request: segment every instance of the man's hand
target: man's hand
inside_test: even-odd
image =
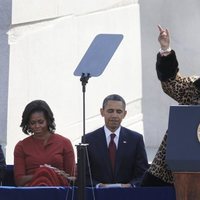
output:
[[[105,187],[109,184],[105,184],[101,183],[97,185],[99,186],[97,187],[101,188]]]
[[[129,183],[125,184],[121,184],[121,187],[124,188],[129,188],[133,186]]]
[[[158,39],[159,42],[162,50],[165,50],[169,48],[170,44],[170,38],[168,29],[163,29],[159,24],[158,27],[160,33]]]

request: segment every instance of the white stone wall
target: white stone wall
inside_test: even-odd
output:
[[[96,35],[102,33],[119,33],[124,35],[124,38],[102,75],[98,77],[92,77],[86,86],[86,132],[90,131],[98,127],[103,125],[103,120],[99,114],[99,110],[102,104],[103,98],[112,93],[118,93],[124,97],[128,104],[127,108],[128,114],[124,121],[123,125],[143,133],[143,119],[141,103],[142,95],[141,57],[139,7],[138,2],[133,0],[122,1],[118,0],[103,1],[97,0],[96,1],[88,0],[82,1],[40,0],[14,0],[10,2],[6,0],[0,0],[5,4],[13,9],[3,14],[11,18],[9,24],[0,28],[3,33],[0,39],[7,35],[8,37],[0,50],[8,48],[5,54],[6,59],[0,62],[0,70],[4,71],[8,75],[7,69],[9,69],[9,83],[8,98],[4,97],[5,104],[0,109],[0,115],[5,122],[1,121],[4,127],[4,132],[1,132],[1,141],[6,147],[6,157],[8,165],[13,163],[13,152],[15,144],[21,139],[27,136],[22,133],[19,126],[21,121],[21,115],[26,104],[35,99],[45,99],[54,112],[57,126],[57,132],[71,139],[74,145],[79,143],[82,132],[82,87],[79,78],[73,75],[73,73],[85,52]],[[6,94],[8,85],[4,84],[0,88],[0,97]],[[6,26],[7,30],[3,31]]]
[[[5,151],[5,147],[7,140],[7,122],[8,102],[8,91],[9,65],[9,51],[10,53],[8,42],[8,37],[7,32],[9,29],[11,22],[11,14],[10,16],[11,10],[11,0],[6,1],[0,0],[0,143]]]

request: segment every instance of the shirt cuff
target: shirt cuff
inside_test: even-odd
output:
[[[171,51],[172,50],[170,46],[169,48],[165,49],[166,50],[160,49],[159,52],[161,55],[162,56],[168,55]]]

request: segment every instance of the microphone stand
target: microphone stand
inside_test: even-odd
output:
[[[87,84],[90,77],[90,75],[88,72],[86,76],[85,73],[82,73],[80,80],[82,83],[83,101],[83,133],[82,142],[77,145],[77,156],[78,174],[78,178],[77,182],[78,188],[78,200],[85,200],[86,198],[85,192],[86,180],[86,150],[87,144],[85,144],[85,100],[86,84]]]

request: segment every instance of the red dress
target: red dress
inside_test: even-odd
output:
[[[37,186],[41,185],[54,186],[59,186],[68,185],[67,179],[61,175],[60,175],[50,168],[44,167],[39,167],[42,165],[47,164],[64,171],[71,176],[74,176],[75,166],[75,160],[74,151],[70,140],[58,134],[53,133],[49,138],[45,145],[43,140],[37,139],[31,136],[23,140],[18,142],[15,147],[14,154],[14,175],[16,180],[25,175],[34,175],[32,181],[26,184],[26,186]]]

